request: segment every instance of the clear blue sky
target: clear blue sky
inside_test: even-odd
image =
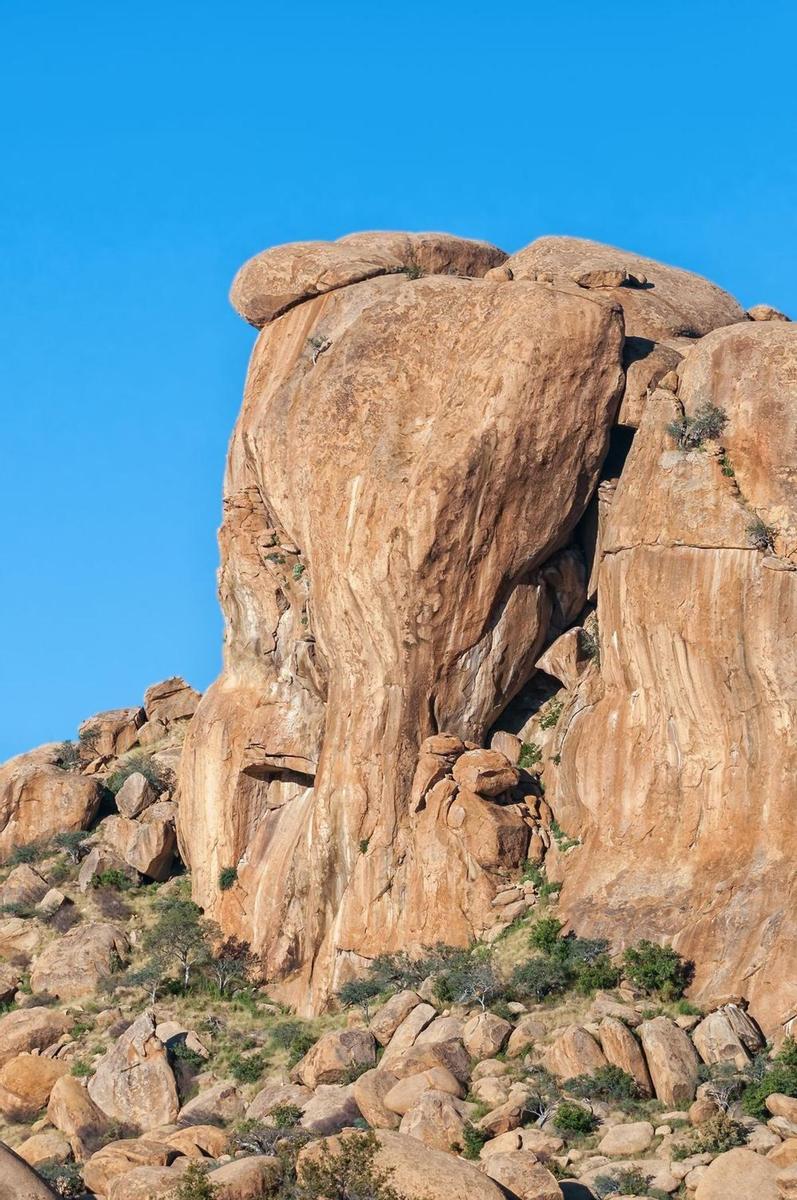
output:
[[[3,459],[0,483],[2,682],[0,689],[0,758],[73,733],[80,719],[103,708],[137,703],[148,683],[177,672],[204,689],[219,669],[221,627],[215,599],[216,531],[225,447],[236,413],[253,334],[226,305],[229,280],[243,259],[271,244],[372,228],[441,229],[492,240],[512,251],[543,233],[571,233],[613,242],[704,272],[749,304],[763,300],[797,313],[797,109],[794,60],[797,20],[793,4],[552,2],[246,3],[0,0],[0,274]]]

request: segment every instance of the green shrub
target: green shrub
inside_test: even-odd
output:
[[[192,1162],[182,1174],[173,1194],[174,1200],[214,1200],[218,1195],[218,1189],[207,1177],[208,1165]]]
[[[480,1151],[490,1136],[487,1132],[478,1128],[470,1121],[466,1121],[463,1128],[462,1141],[462,1155],[467,1159],[474,1160],[478,1160],[480,1156]]]
[[[408,279],[415,280],[423,277],[424,273],[422,268],[416,264],[411,264],[404,269],[404,273]]]
[[[597,1119],[591,1111],[581,1105],[568,1101],[562,1101],[555,1110],[554,1123],[560,1132],[582,1135],[592,1132],[597,1126]]]
[[[745,1112],[757,1118],[766,1120],[769,1115],[765,1105],[766,1097],[776,1092],[791,1097],[797,1097],[797,1044],[792,1038],[787,1038],[780,1050],[769,1063],[760,1056],[751,1064],[749,1071],[753,1078],[743,1094],[742,1103]]]
[[[527,769],[535,765],[541,761],[542,756],[542,752],[539,746],[535,743],[522,742],[521,748],[517,766],[522,769]]]
[[[558,722],[563,710],[564,705],[562,700],[558,699],[551,699],[540,716],[540,729],[545,730],[555,727]]]
[[[451,964],[437,975],[433,989],[436,997],[443,1003],[468,1004],[476,1001],[484,1009],[488,1004],[502,996],[504,989],[504,985],[495,968],[489,950],[483,946],[472,950],[462,950],[459,955],[452,959]]]
[[[522,999],[529,999],[538,1003],[549,997],[560,995],[568,990],[573,980],[573,973],[568,964],[549,957],[537,956],[517,965],[511,975],[511,987],[512,993]]]
[[[106,786],[113,795],[117,794],[128,777],[136,773],[143,775],[158,796],[168,787],[168,781],[164,772],[155,761],[151,755],[143,751],[137,751],[129,754],[110,774],[105,781]]]
[[[601,1200],[612,1195],[642,1196],[648,1196],[652,1194],[649,1189],[648,1178],[636,1168],[614,1168],[611,1174],[597,1176],[593,1186],[596,1194]]]
[[[255,1083],[259,1081],[268,1063],[267,1056],[262,1051],[246,1055],[236,1053],[230,1056],[228,1064],[230,1072],[238,1083]]]
[[[593,960],[579,965],[576,971],[575,988],[580,994],[588,996],[599,990],[607,990],[616,987],[620,982],[622,973],[619,967],[614,964],[607,954],[600,954]]]
[[[324,1141],[319,1144],[319,1153],[303,1162],[299,1176],[297,1194],[298,1200],[389,1200],[404,1200],[403,1196],[389,1183],[393,1171],[377,1168],[375,1158],[381,1144],[372,1132],[343,1135],[338,1139],[335,1153]]]
[[[704,401],[696,410],[694,416],[684,415],[669,423],[666,428],[668,433],[675,441],[679,449],[686,451],[700,448],[706,440],[716,440],[722,433],[727,423],[727,415],[721,408]]]
[[[91,885],[94,889],[111,888],[120,891],[128,890],[134,886],[130,878],[122,871],[116,868],[109,868],[92,877]]]
[[[206,1068],[207,1064],[206,1060],[183,1041],[178,1041],[170,1049],[170,1053],[173,1059],[185,1064],[191,1070],[197,1072]]]
[[[71,1070],[71,1074],[79,1078],[86,1077],[92,1074],[93,1068],[84,1060],[76,1060],[72,1065]]]
[[[370,1004],[380,993],[380,986],[375,980],[367,979],[348,980],[337,992],[337,999],[345,1007],[359,1007],[366,1022],[370,1021]]]
[[[8,855],[7,861],[7,865],[12,866],[35,863],[45,856],[46,848],[42,843],[34,842],[15,846]]]
[[[531,946],[546,955],[553,955],[558,945],[562,944],[561,931],[564,925],[556,916],[544,916],[537,920],[530,933],[529,942]]]
[[[281,1129],[291,1128],[297,1125],[302,1115],[302,1109],[298,1106],[290,1104],[283,1104],[275,1107],[270,1114],[271,1119],[276,1128]]]
[[[85,1195],[85,1186],[79,1166],[74,1163],[57,1163],[49,1161],[37,1165],[36,1169],[39,1174],[50,1186],[57,1196],[61,1197],[65,1200],[79,1200]]]
[[[231,889],[237,880],[237,869],[233,866],[229,866],[221,869],[218,880],[218,886],[221,891],[225,891]]]
[[[570,837],[561,827],[555,819],[551,821],[550,830],[557,844],[558,849],[563,853],[581,844],[579,838],[575,837]]]
[[[689,982],[693,972],[692,964],[684,961],[678,952],[669,946],[662,946],[643,939],[634,946],[628,948],[623,955],[623,965],[628,978],[647,993],[668,1001],[680,998]]]
[[[567,1080],[564,1086],[565,1090],[579,1098],[606,1101],[626,1101],[638,1098],[639,1094],[637,1086],[633,1077],[615,1065],[598,1068],[593,1074],[583,1074]]]
[[[771,552],[774,548],[774,539],[776,532],[775,528],[768,526],[760,517],[756,517],[746,526],[746,533],[751,547],[766,552]]]
[[[66,740],[59,744],[55,759],[55,765],[61,769],[67,771],[75,772],[80,770],[81,765],[80,750],[80,745],[72,741]]]
[[[720,1111],[691,1131],[686,1142],[675,1149],[674,1156],[676,1160],[683,1159],[695,1154],[708,1154],[717,1155],[747,1143],[747,1130],[727,1113]]]

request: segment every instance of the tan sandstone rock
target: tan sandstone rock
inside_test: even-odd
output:
[[[703,1174],[695,1190],[695,1200],[752,1200],[779,1200],[776,1182],[778,1168],[766,1159],[745,1148],[737,1148],[717,1156]]]
[[[480,1059],[490,1058],[499,1053],[505,1046],[513,1030],[512,1024],[490,1012],[482,1012],[467,1021],[462,1031],[462,1039],[466,1048],[473,1058]]]
[[[148,1011],[141,1014],[101,1059],[88,1086],[89,1096],[107,1117],[138,1128],[144,1131],[174,1121],[180,1109],[175,1081],[164,1046],[155,1035],[155,1023],[152,1013]]]
[[[108,1120],[105,1115],[90,1098],[86,1089],[76,1077],[69,1075],[64,1075],[56,1081],[52,1088],[47,1108],[47,1117],[53,1126],[67,1137],[76,1161],[82,1161],[94,1152],[108,1125]]]
[[[0,1017],[0,1066],[3,1066],[20,1054],[38,1050],[44,1050],[58,1040],[73,1025],[73,1019],[66,1014],[46,1007],[34,1007],[13,1011]]]
[[[0,1142],[0,1200],[56,1200],[58,1194],[51,1189],[33,1168],[4,1143]]]
[[[608,1063],[620,1068],[633,1078],[641,1095],[647,1097],[653,1096],[653,1086],[645,1057],[635,1036],[622,1020],[606,1015],[599,1025],[598,1034],[603,1052]]]
[[[69,1160],[72,1153],[70,1144],[64,1136],[58,1130],[44,1130],[27,1138],[16,1147],[17,1155],[30,1165],[35,1167],[40,1164],[47,1162],[63,1163]]]
[[[465,1089],[456,1077],[445,1067],[435,1067],[397,1081],[384,1095],[383,1102],[387,1109],[402,1116],[416,1104],[425,1091],[434,1090],[462,1098],[465,1094]]]
[[[402,990],[389,998],[387,1002],[374,1013],[368,1027],[382,1047],[387,1045],[400,1025],[421,1002],[420,997],[413,990]]]
[[[527,1150],[518,1150],[493,1154],[484,1159],[484,1171],[488,1175],[520,1200],[562,1200],[563,1192],[553,1174],[536,1158],[535,1154]]]
[[[385,1097],[399,1081],[388,1069],[377,1068],[366,1071],[356,1079],[353,1085],[353,1096],[362,1116],[373,1129],[397,1129],[400,1122],[400,1115],[386,1106]]]
[[[545,1064],[548,1070],[561,1079],[566,1080],[582,1074],[592,1074],[597,1070],[607,1065],[607,1060],[596,1039],[583,1027],[572,1024],[560,1034],[545,1053]]]
[[[30,975],[31,985],[35,993],[47,993],[63,1000],[71,1000],[96,993],[100,979],[110,974],[115,962],[126,962],[129,952],[129,944],[124,932],[117,926],[100,922],[89,922],[78,925],[47,946],[35,960]]]
[[[473,1112],[473,1106],[447,1091],[425,1089],[402,1117],[399,1129],[401,1133],[417,1139],[425,1145],[440,1150],[450,1150],[454,1147],[462,1144],[464,1125]]]
[[[376,1044],[372,1033],[361,1029],[335,1030],[323,1035],[295,1067],[291,1073],[293,1078],[312,1090],[322,1084],[338,1083],[347,1078],[353,1068],[368,1068],[376,1065]]]
[[[59,768],[59,745],[51,744],[11,759],[0,767],[0,861],[4,861],[14,847],[31,843],[49,841],[56,833],[87,829],[99,809],[102,790],[98,780]]]
[[[69,1066],[60,1060],[39,1055],[24,1053],[11,1058],[0,1070],[0,1111],[6,1119],[13,1122],[26,1123],[32,1121],[47,1103],[54,1085],[59,1078],[68,1072]]]
[[[268,978],[284,982],[279,994],[311,1012],[332,993],[352,951],[368,957],[387,950],[445,940],[464,945],[493,921],[494,873],[520,864],[530,836],[522,814],[466,791],[456,796],[439,781],[422,807],[408,811],[420,744],[441,729],[478,745],[503,707],[525,683],[544,644],[583,607],[583,566],[565,545],[596,481],[621,389],[622,326],[616,302],[582,290],[431,275],[416,280],[394,274],[354,284],[347,265],[332,290],[318,296],[314,266],[308,284],[289,280],[309,263],[302,248],[267,254],[264,306],[246,315],[261,322],[294,304],[262,331],[254,352],[244,407],[230,450],[222,534],[221,597],[229,621],[224,675],[203,697],[188,733],[181,768],[180,843],[192,867],[195,899],[264,954]],[[215,886],[221,867],[244,860],[239,875],[244,912]],[[274,283],[277,258],[289,286]],[[293,763],[291,780],[281,777],[286,759]],[[353,853],[365,838],[369,853]]]
[[[678,1105],[687,1106],[694,1098],[697,1085],[699,1060],[688,1036],[666,1017],[657,1017],[651,1020],[644,1021],[639,1028],[640,1037],[657,1098],[666,1105]]]
[[[141,822],[132,820],[120,815],[113,815],[106,818],[101,824],[98,832],[104,843],[129,866],[151,879],[158,881],[165,881],[169,876],[176,847],[176,839],[174,827],[170,821],[155,821]]]

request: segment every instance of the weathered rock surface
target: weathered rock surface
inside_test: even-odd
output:
[[[189,729],[181,770],[180,843],[192,866],[196,898],[264,954],[269,977],[289,980],[281,994],[310,1010],[324,1001],[354,954],[434,943],[445,926],[447,941],[463,944],[492,922],[493,870],[518,865],[529,839],[522,815],[475,794],[442,788],[408,811],[420,743],[439,729],[476,742],[528,677],[552,626],[558,633],[584,603],[578,555],[560,553],[596,482],[621,387],[622,323],[616,302],[582,290],[435,275],[415,280],[397,274],[355,284],[347,267],[327,294],[296,304],[309,290],[293,284],[248,319],[266,320],[291,303],[296,305],[262,331],[253,356],[244,408],[230,448],[222,534],[221,598],[228,622],[224,676],[205,694]],[[235,905],[216,888],[219,869],[244,857]],[[281,248],[265,265],[284,260],[288,277],[305,261],[304,252]]]
[[[163,881],[168,879],[176,847],[176,836],[172,821],[152,820],[146,822],[132,820],[120,815],[112,815],[104,820],[99,828],[103,842],[130,867],[152,880]]]
[[[31,843],[48,841],[57,833],[80,830],[88,827],[98,811],[103,790],[97,780],[59,767],[60,749],[59,744],[48,744],[28,753],[12,758],[0,767],[0,861],[4,861],[13,848]]]
[[[129,952],[128,940],[120,927],[106,923],[82,923],[48,945],[33,963],[30,978],[34,993],[46,993],[64,1000],[70,1000],[95,993],[100,979],[110,974],[115,962],[125,963]]]
[[[600,677],[578,686],[562,717],[561,762],[545,791],[561,827],[583,843],[567,860],[560,906],[580,932],[631,941],[641,936],[670,942],[697,966],[693,994],[709,1007],[740,994],[765,1032],[774,1036],[797,1007],[797,908],[792,867],[797,849],[792,797],[797,750],[792,733],[797,715],[792,681],[797,677],[797,572],[788,568],[795,551],[794,447],[797,425],[793,400],[797,365],[795,327],[781,322],[747,322],[715,330],[694,345],[680,371],[679,398],[691,415],[703,401],[719,405],[729,418],[721,439],[735,477],[723,476],[720,460],[709,452],[679,452],[664,427],[678,413],[671,393],[656,392],[650,400],[620,477],[602,534],[598,589],[601,655]],[[756,517],[777,528],[774,556],[754,547],[749,531]]]
[[[13,1011],[0,1017],[0,1067],[18,1055],[36,1050],[44,1050],[58,1040],[73,1025],[73,1020],[65,1013],[45,1007],[34,1006],[29,1008]]]
[[[345,1079],[353,1069],[371,1068],[376,1064],[376,1044],[372,1033],[361,1029],[349,1029],[329,1032],[321,1037],[293,1070],[292,1077],[312,1090],[323,1084],[338,1083]]]
[[[698,1078],[699,1060],[688,1036],[666,1017],[658,1017],[643,1022],[639,1029],[640,1037],[657,1098],[668,1106],[680,1105],[685,1107],[694,1099]]]
[[[119,811],[123,816],[132,819],[139,816],[156,801],[156,791],[145,776],[139,772],[133,772],[127,777],[116,795],[116,804]]]
[[[484,1170],[489,1177],[500,1184],[520,1200],[562,1200],[563,1192],[554,1176],[536,1157],[534,1153],[528,1150],[517,1150],[508,1152],[492,1154],[485,1159]]]
[[[416,1139],[403,1134],[380,1130],[376,1134],[380,1147],[375,1159],[376,1168],[390,1172],[390,1184],[407,1197],[424,1196],[431,1200],[504,1200],[504,1194],[498,1186],[476,1167],[462,1159],[441,1151],[426,1147]],[[299,1170],[301,1175],[301,1165],[311,1155],[320,1153],[317,1143],[302,1150],[299,1156]],[[329,1139],[327,1145],[334,1154],[338,1144],[335,1139]]]
[[[0,1142],[0,1200],[57,1200],[57,1193],[50,1188],[34,1169],[4,1143]]]
[[[47,1103],[54,1085],[69,1069],[67,1064],[53,1058],[25,1053],[10,1059],[0,1070],[0,1112],[9,1121],[22,1123],[32,1121]]]
[[[776,1181],[779,1169],[766,1159],[745,1148],[738,1148],[719,1155],[708,1167],[702,1176],[695,1190],[695,1200],[749,1200],[754,1197],[758,1200],[780,1200]]]
[[[582,1074],[592,1074],[607,1064],[607,1060],[599,1044],[585,1028],[573,1024],[562,1032],[545,1053],[545,1064],[548,1070],[561,1079],[566,1080]]]
[[[602,1050],[608,1063],[618,1067],[633,1077],[641,1095],[647,1097],[653,1096],[653,1086],[645,1057],[634,1035],[623,1022],[614,1017],[608,1016],[601,1021],[598,1032]]]
[[[93,1153],[108,1124],[106,1116],[94,1103],[78,1079],[70,1075],[64,1075],[56,1081],[51,1091],[47,1111],[47,1117],[51,1124],[68,1138],[75,1159],[80,1162]]]
[[[88,1086],[89,1096],[106,1116],[145,1131],[175,1120],[180,1108],[174,1076],[164,1046],[155,1035],[155,1022],[151,1012],[144,1012],[120,1037],[100,1061]]]

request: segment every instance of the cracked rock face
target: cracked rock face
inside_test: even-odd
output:
[[[797,589],[795,498],[797,339],[789,321],[751,321],[733,298],[699,276],[581,239],[543,238],[515,255],[446,235],[368,234],[269,250],[241,268],[232,301],[260,331],[227,464],[219,592],[226,621],[224,669],[192,718],[181,769],[179,835],[198,901],[229,931],[250,940],[283,997],[309,1013],[376,953],[487,936],[520,859],[530,857],[564,882],[561,907],[579,932],[606,935],[616,945],[646,936],[669,941],[698,964],[695,992],[703,1000],[749,999],[754,1016],[773,1034],[796,1008],[793,806]],[[708,402],[728,417],[720,441],[689,452],[679,451],[665,426]],[[546,798],[524,805],[510,760],[468,757],[521,746],[515,735],[537,743]],[[218,888],[225,868],[236,868],[234,887]]]
[[[392,947],[468,941],[481,927],[499,881],[493,863],[479,870],[456,825],[493,829],[494,801],[468,794],[455,813],[443,795],[411,815],[409,801],[420,743],[441,730],[479,744],[498,713],[526,680],[545,641],[572,620],[584,602],[584,571],[568,540],[595,487],[622,388],[623,322],[618,303],[586,290],[443,275],[391,275],[343,286],[298,304],[263,328],[253,354],[242,412],[232,440],[226,477],[220,590],[227,623],[224,672],[202,700],[187,739],[181,779],[180,839],[192,866],[197,899],[264,953],[269,976],[286,980],[285,995],[306,1008],[317,1007],[351,965]],[[238,886],[219,894],[219,870],[237,864]]]

